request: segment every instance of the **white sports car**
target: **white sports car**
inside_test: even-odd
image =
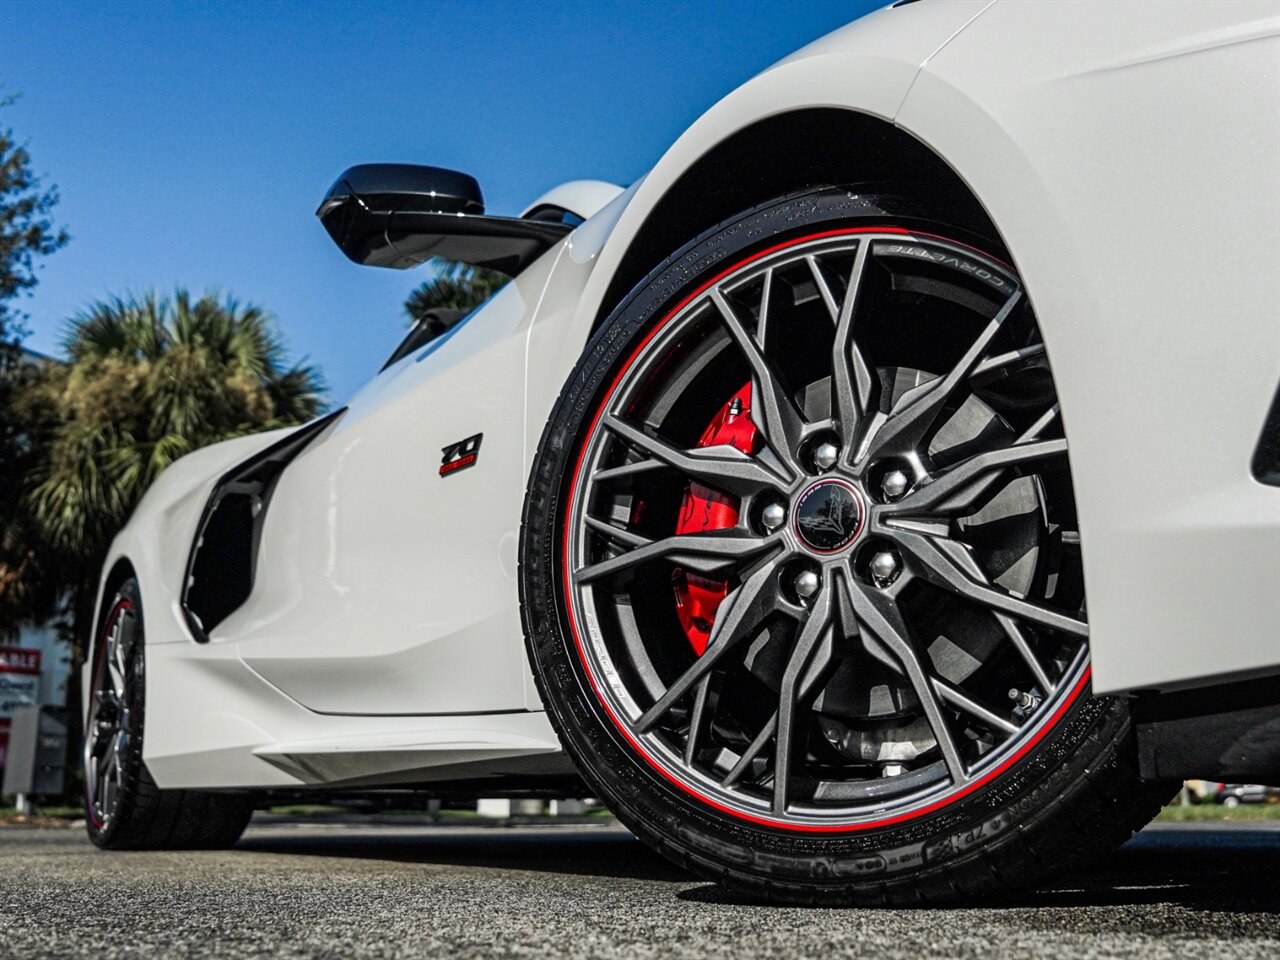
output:
[[[358,263],[405,269],[437,256],[503,270],[512,282],[468,317],[428,316],[362,391],[313,424],[213,445],[170,467],[114,542],[102,577],[99,626],[86,672],[86,800],[91,838],[108,849],[232,844],[264,799],[412,791],[428,796],[600,796],[641,839],[692,871],[750,895],[793,903],[930,903],[1022,885],[1123,841],[1152,817],[1184,776],[1280,784],[1280,3],[903,2],[804,47],[720,101],[630,189],[585,180],[557,187],[518,218],[490,217],[470,176],[428,167],[363,164],[340,176],[317,213],[340,249]]]

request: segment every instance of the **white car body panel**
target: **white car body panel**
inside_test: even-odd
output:
[[[1095,692],[1164,688],[1214,677],[1227,680],[1280,662],[1280,489],[1255,482],[1248,468],[1280,376],[1280,194],[1280,5],[1265,3],[1126,3],[1109,5],[1103,31],[1091,4],[1066,4],[1055,10],[1053,43],[1009,43],[1009,38],[1035,35],[1043,17],[1027,3],[997,3],[961,39],[926,64],[897,120],[946,159],[982,200],[1015,257],[1037,311],[1055,372],[1068,438],[1084,548]]]
[[[244,665],[233,642],[201,645],[194,655],[180,647],[148,644],[148,730],[144,748],[147,765],[159,784],[170,787],[229,786],[278,789],[344,781],[367,783],[380,779],[425,781],[438,777],[495,775],[528,758],[541,758],[537,769],[552,772],[569,769],[544,712],[522,712],[469,716],[334,716],[314,713],[281,692]]]
[[[567,770],[533,687],[519,620],[516,558],[525,483],[546,418],[599,317],[607,289],[650,213],[688,167],[727,137],[765,118],[808,107],[844,107],[896,124],[941,155],[979,197],[1017,260],[1046,336],[1067,428],[1082,529],[1096,693],[1179,686],[1280,668],[1280,490],[1253,481],[1248,465],[1280,376],[1280,271],[1263,260],[1280,250],[1280,4],[1049,4],[959,0],[881,10],[799,51],[714,105],[630,190],[579,181],[539,200],[589,214],[589,219],[454,332],[385,370],[353,398],[343,419],[285,470],[266,519],[253,595],[200,645],[187,632],[177,600],[191,539],[211,486],[226,469],[280,437],[278,433],[219,445],[180,461],[162,477],[113,546],[106,568],[127,557],[142,586],[149,644],[146,760],[161,786],[284,786],[461,777],[470,769]],[[485,439],[475,468],[438,478],[442,447],[482,431]],[[1235,251],[1212,259],[1214,277],[1204,278],[1204,251]]]
[[[554,250],[506,287],[484,309],[484,314],[388,368],[352,399],[345,415],[322,439],[306,449],[281,477],[264,524],[255,588],[248,602],[211,631],[209,643],[194,644],[186,630],[177,600],[181,574],[166,599],[173,616],[158,621],[148,569],[134,562],[144,591],[148,646],[180,639],[182,649],[149,656],[147,763],[164,786],[282,786],[316,782],[301,771],[339,767],[286,761],[281,743],[311,742],[307,754],[334,752],[362,759],[368,774],[411,761],[415,768],[461,763],[455,726],[414,714],[459,715],[476,753],[465,762],[559,752],[555,736],[536,702],[531,704],[515,583],[516,544],[524,486],[523,406],[519,401],[528,328],[557,255]],[[489,442],[473,473],[484,481],[471,484],[438,478],[442,446],[481,430]],[[168,562],[183,570],[199,513],[214,481],[225,469],[279,438],[276,433],[218,463],[207,481],[184,500],[183,549]],[[165,488],[156,488],[129,527],[135,529]],[[452,544],[449,551],[419,549],[427,541]],[[386,736],[387,757],[368,745]],[[423,431],[422,443],[405,445],[405,435]],[[494,382],[513,385],[512,394],[492,389]]]
[[[212,643],[234,638],[247,664],[276,687],[316,712],[342,714],[476,713],[527,709],[524,654],[516,586],[518,533],[529,457],[523,438],[523,388],[527,334],[556,256],[553,252],[506,286],[481,313],[382,373],[354,397],[330,436],[306,449],[281,477],[263,530],[258,577],[251,599],[213,631]],[[438,476],[444,446],[479,433],[485,436],[475,467],[446,478]]]
[[[596,180],[577,180],[558,185],[539,197],[521,213],[522,217],[527,216],[540,207],[551,206],[569,210],[585,220],[593,216],[622,192],[622,188],[614,184]]]

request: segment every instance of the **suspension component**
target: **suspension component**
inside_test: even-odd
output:
[[[1010,700],[1014,702],[1013,713],[1020,719],[1024,719],[1034,713],[1041,703],[1043,698],[1038,689],[1034,688],[1028,691],[1020,691],[1013,687],[1008,693]]]

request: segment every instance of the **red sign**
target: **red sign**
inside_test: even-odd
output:
[[[0,646],[0,673],[12,673],[28,675],[39,675],[40,671],[41,654],[39,650]]]
[[[0,769],[5,766],[9,736],[10,718],[14,707],[38,703],[40,676],[41,651],[14,647],[0,647]]]

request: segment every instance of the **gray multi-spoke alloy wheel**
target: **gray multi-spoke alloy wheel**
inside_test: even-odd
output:
[[[91,840],[100,848],[116,850],[206,848],[226,847],[236,843],[252,815],[255,800],[246,794],[160,789],[141,758],[145,704],[145,644],[142,601],[136,580],[122,583],[106,608],[94,648],[84,736],[84,762],[86,826]]]
[[[123,771],[122,760],[127,764],[130,753],[130,732],[134,725],[130,714],[131,692],[129,688],[133,644],[137,636],[137,620],[131,598],[122,595],[117,597],[109,613],[97,651],[85,729],[84,750],[84,770],[87,820],[96,828],[103,830],[113,821],[120,801]]]
[[[711,230],[656,268],[601,326],[571,377],[547,426],[532,473],[522,543],[521,593],[531,656],[548,711],[583,774],[636,833],[672,859],[743,892],[789,902],[934,901],[1034,880],[1042,870],[1118,843],[1154,814],[1168,787],[1139,783],[1127,708],[1089,695],[1088,617],[1066,435],[1045,346],[1027,293],[1014,269],[988,252],[995,244],[900,200],[829,189],[766,204]]]

